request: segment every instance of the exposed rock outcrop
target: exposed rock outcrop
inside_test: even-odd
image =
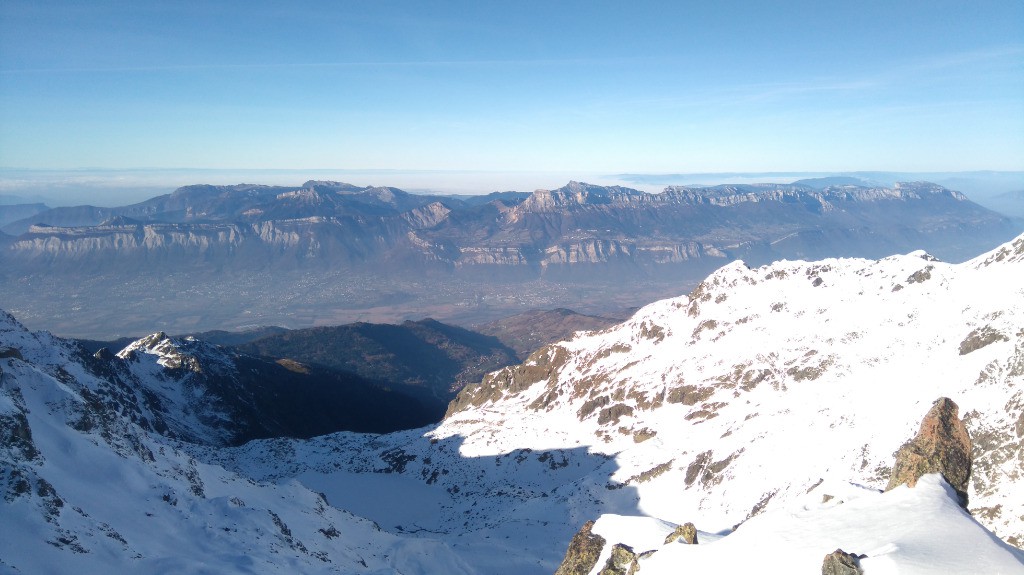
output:
[[[572,539],[562,563],[556,571],[554,575],[587,575],[597,563],[600,555],[606,543],[605,539],[599,535],[591,533],[595,521],[587,521]]]
[[[18,348],[12,347],[2,347],[0,350],[0,359],[7,358],[23,359],[21,352]]]
[[[967,507],[967,493],[972,465],[971,440],[965,425],[958,417],[958,405],[950,399],[944,397],[937,400],[924,418],[917,436],[902,446],[898,452],[886,491],[905,484],[913,488],[921,476],[930,473],[940,473],[958,494],[962,507]]]
[[[665,540],[665,544],[669,544],[680,540],[687,544],[698,544],[696,528],[692,522],[688,522],[677,527],[674,532],[668,535]]]
[[[105,361],[113,361],[117,356],[106,347],[102,347],[92,355],[97,359]]]
[[[859,565],[859,556],[846,552],[841,549],[835,551],[825,556],[822,567],[822,575],[861,575],[863,572]]]
[[[508,395],[515,395],[540,382],[547,382],[551,388],[558,380],[558,371],[565,363],[569,356],[565,348],[556,344],[544,347],[531,354],[527,361],[517,366],[510,366],[486,375],[480,384],[466,386],[448,406],[445,419],[458,412],[474,407],[478,407],[488,402],[495,402]],[[540,410],[542,405],[530,406]]]
[[[630,575],[634,573],[638,570],[637,561],[637,555],[630,546],[622,544],[615,544],[607,561],[598,575]]]
[[[966,355],[994,343],[1009,341],[1008,337],[988,325],[987,325],[971,331],[960,344],[959,349],[959,355]]]

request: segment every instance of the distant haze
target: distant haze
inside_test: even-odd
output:
[[[537,189],[556,189],[572,179],[605,185],[624,185],[645,191],[660,191],[664,185],[629,182],[617,176],[554,172],[431,171],[427,170],[349,170],[343,169],[269,170],[157,169],[115,170],[88,169],[74,170],[34,170],[0,169],[0,203],[20,203],[10,201],[2,202],[2,196],[15,196],[25,203],[41,201],[52,207],[76,205],[117,206],[142,201],[186,185],[201,184],[226,185],[245,183],[295,186],[312,179],[340,181],[362,186],[370,185],[396,187],[412,193],[425,193],[449,195],[484,195],[497,191],[533,191]]]

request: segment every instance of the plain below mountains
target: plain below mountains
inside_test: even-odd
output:
[[[658,194],[572,182],[558,189],[464,197],[411,194],[389,187],[361,187],[338,182],[310,181],[300,186],[189,186],[135,205],[111,208],[87,206],[49,209],[5,225],[0,254],[1,304],[17,313],[22,321],[72,336],[113,338],[109,325],[137,333],[151,325],[175,333],[275,324],[297,327],[328,323],[400,321],[427,316],[464,325],[483,324],[520,311],[568,307],[592,315],[613,315],[690,287],[712,270],[738,258],[753,266],[777,260],[846,256],[875,257],[922,247],[945,261],[959,261],[1009,239],[1019,231],[1015,223],[970,201],[961,193],[921,181],[876,188],[847,182],[669,187]]]

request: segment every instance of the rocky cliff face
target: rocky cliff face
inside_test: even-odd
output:
[[[588,575],[596,565],[606,542],[604,538],[592,533],[594,521],[589,521],[581,527],[579,531],[572,539],[566,552],[565,557],[554,575]]]

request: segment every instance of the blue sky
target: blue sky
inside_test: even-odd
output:
[[[564,173],[896,170],[901,171],[1024,170],[1024,2],[719,2],[283,2],[5,1],[0,4],[0,166],[31,169],[136,168],[556,171]]]

